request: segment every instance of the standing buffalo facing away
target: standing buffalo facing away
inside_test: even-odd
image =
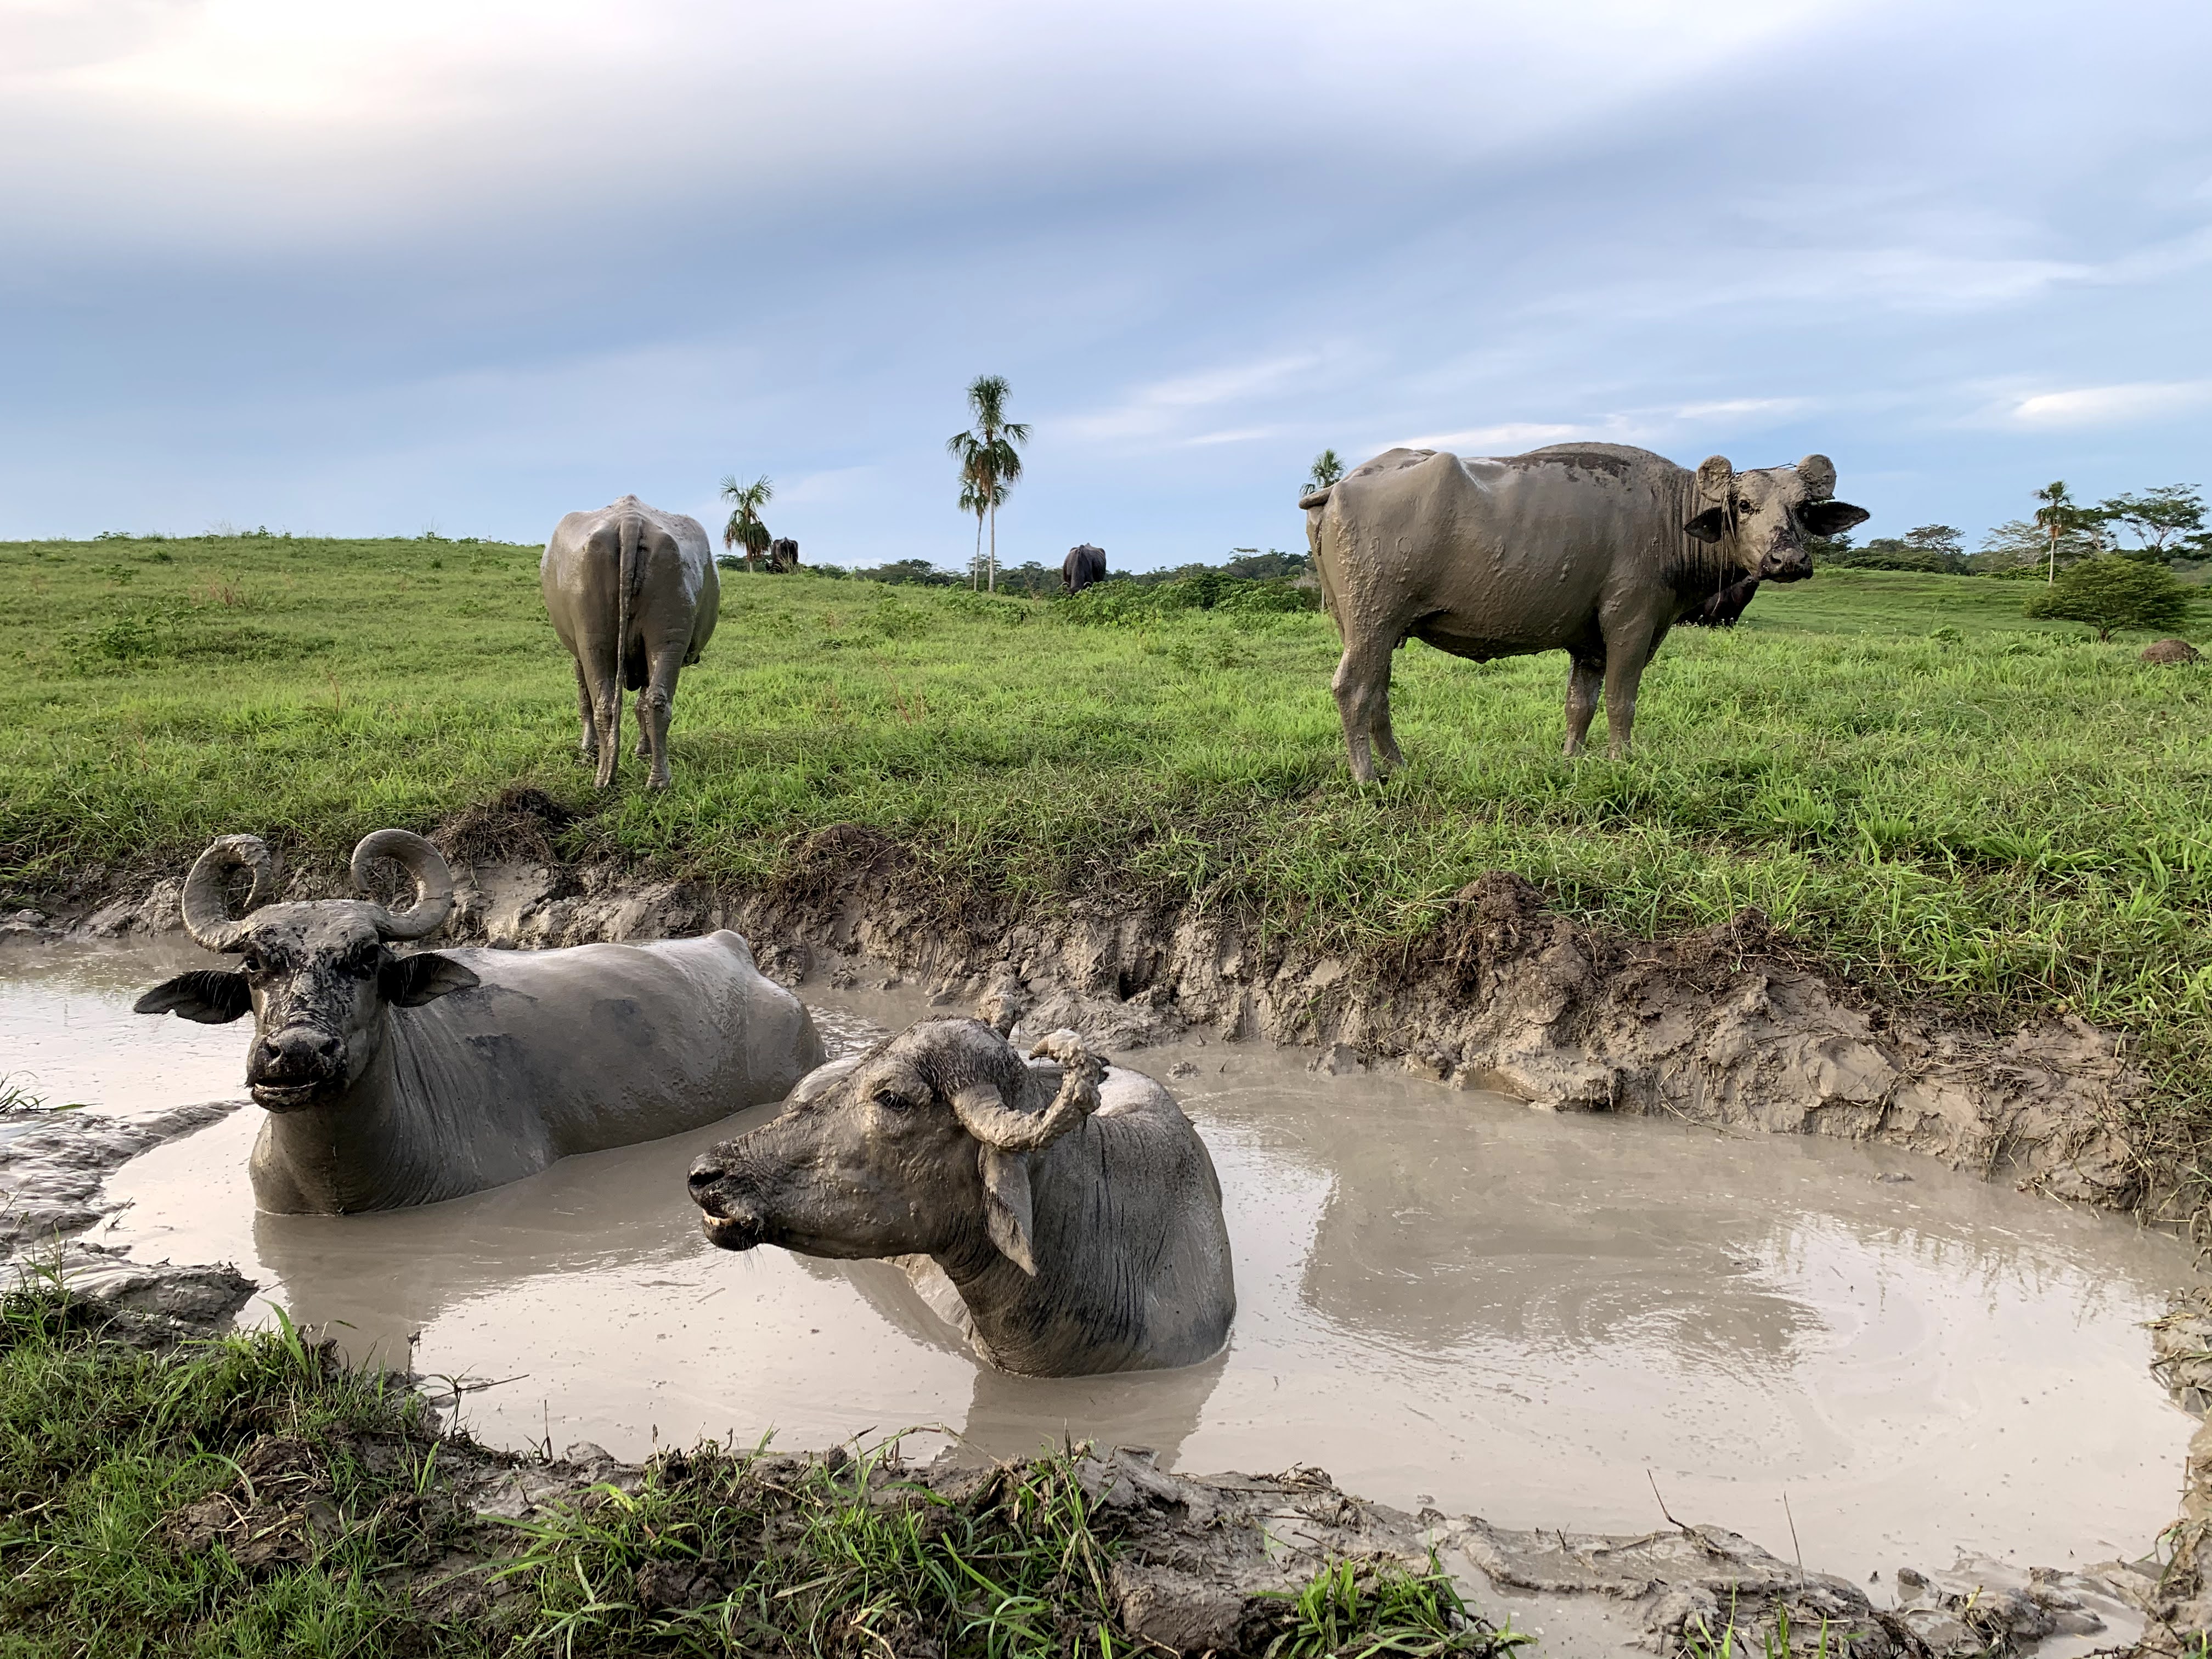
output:
[[[1144,1075],[1105,1066],[1063,1032],[1037,1048],[1054,1064],[1028,1066],[991,1027],[972,1019],[926,1022],[807,1079],[777,1119],[701,1157],[689,1176],[710,1241],[734,1251],[773,1243],[803,1255],[843,1259],[897,1257],[925,1296],[950,1279],[978,1354],[1010,1372],[1046,1376],[1170,1368],[1203,1360],[1224,1345],[1236,1304],[1219,1185],[1204,1144],[1165,1089]]]
[[[1682,624],[1691,626],[1733,628],[1741,618],[1760,586],[1760,578],[1753,577],[1737,582],[1717,592],[1681,617]]]
[[[1064,559],[1062,573],[1064,591],[1070,595],[1080,592],[1088,586],[1103,581],[1107,574],[1106,556],[1103,550],[1092,544],[1084,544],[1073,547]]]
[[[793,574],[800,568],[799,545],[795,538],[782,538],[771,540],[769,544],[765,568],[767,574]]]
[[[1409,636],[1474,661],[1559,648],[1570,653],[1566,753],[1579,752],[1602,688],[1613,757],[1628,750],[1639,678],[1668,629],[1718,591],[1744,580],[1798,580],[1813,574],[1806,538],[1833,535],[1867,519],[1865,510],[1832,499],[1836,470],[1826,456],[1809,455],[1796,465],[1738,472],[1719,455],[1691,471],[1641,448],[1568,443],[1508,458],[1465,458],[1431,450],[1393,449],[1301,500],[1327,605],[1345,646],[1334,684],[1354,777],[1372,782],[1376,753],[1389,766],[1402,760],[1391,730],[1389,695],[1392,652]]]
[[[568,514],[557,525],[541,562],[541,587],[553,627],[574,660],[582,727],[581,756],[595,762],[598,787],[612,783],[617,765],[623,693],[640,690],[638,754],[650,756],[648,787],[665,787],[670,781],[667,738],[679,669],[698,661],[715,628],[720,585],[705,530],[694,518],[658,511],[630,495],[601,510]]]
[[[259,1208],[282,1213],[343,1213],[432,1203],[514,1181],[572,1154],[647,1141],[701,1126],[782,1096],[823,1059],[823,1047],[804,1006],[757,970],[747,942],[733,933],[642,945],[604,944],[543,951],[468,950],[395,954],[390,945],[423,938],[441,925],[453,902],[453,877],[441,855],[419,836],[389,829],[364,837],[352,854],[352,875],[363,891],[371,862],[390,858],[413,880],[415,902],[401,912],[366,899],[257,904],[272,881],[271,855],[255,836],[221,837],[196,860],[182,892],[184,925],[201,946],[242,958],[239,971],[189,971],[145,993],[135,1010],[216,1024],[255,1015],[246,1076],[253,1099],[268,1111],[249,1166]],[[252,874],[243,916],[228,916],[225,883],[238,867]]]

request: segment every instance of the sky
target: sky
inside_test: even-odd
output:
[[[2212,483],[2212,8],[2197,0],[1985,3],[1746,0],[1322,4],[1310,0],[1115,0],[1110,4],[692,3],[692,0],[0,0],[0,538],[239,527],[542,541],[562,514],[632,493],[720,528],[720,479],[772,477],[769,524],[812,562],[964,563],[975,539],[945,447],[975,374],[1004,374],[1034,437],[997,527],[1000,561],[1058,560],[1086,539],[1131,569],[1304,544],[1295,496],[1323,446],[1353,463],[1401,442],[1489,455],[1590,437],[1754,467],[1828,453],[1873,537],[1942,521],[1977,538],[2056,477],[2087,499],[2170,483]]]

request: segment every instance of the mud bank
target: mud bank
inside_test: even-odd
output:
[[[2007,1028],[1865,995],[1794,951],[1753,911],[1696,935],[1653,944],[1601,935],[1548,909],[1537,888],[1497,872],[1458,893],[1447,921],[1389,960],[1352,959],[1219,912],[1119,906],[1102,897],[1031,914],[944,887],[905,850],[876,832],[851,825],[813,836],[775,886],[745,892],[640,878],[611,863],[577,866],[507,854],[548,846],[544,824],[522,808],[465,814],[436,838],[466,874],[447,933],[456,940],[530,947],[687,935],[727,925],[752,938],[764,968],[793,985],[880,963],[931,988],[949,1006],[979,1006],[1037,1031],[1070,1024],[1110,1048],[1135,1048],[1190,1028],[1318,1048],[1328,1070],[1397,1065],[1456,1087],[1502,1091],[1545,1109],[1662,1115],[1726,1130],[1829,1135],[1905,1148],[2066,1200],[2157,1217],[2172,1187],[2127,1135],[2128,1106],[2146,1091],[2118,1035],[2059,1017]],[[0,924],[0,933],[118,934],[175,931],[180,883],[172,877]],[[286,896],[324,896],[347,890],[337,868],[293,872]]]

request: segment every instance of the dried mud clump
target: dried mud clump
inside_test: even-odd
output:
[[[448,818],[430,837],[449,859],[472,864],[499,864],[520,861],[551,862],[559,857],[558,839],[578,816],[538,787],[514,785],[490,801],[471,805]]]
[[[2145,647],[2140,654],[2140,660],[2153,665],[2179,665],[2194,663],[2200,659],[2201,653],[2187,641],[2178,638],[2168,638],[2158,641]]]

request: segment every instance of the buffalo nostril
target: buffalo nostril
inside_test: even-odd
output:
[[[689,1173],[688,1184],[694,1194],[702,1193],[721,1180],[725,1172],[720,1168],[705,1164],[695,1164]]]

